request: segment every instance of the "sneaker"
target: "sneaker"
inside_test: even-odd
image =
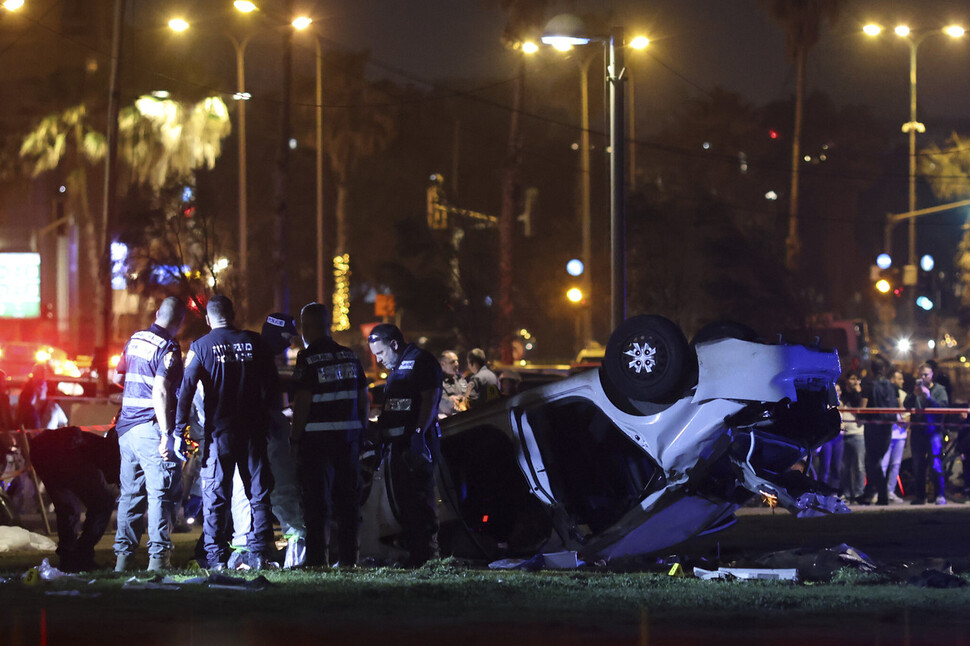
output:
[[[114,571],[117,572],[124,572],[130,569],[133,563],[133,556],[126,554],[118,554]]]
[[[301,537],[293,536],[287,539],[286,551],[283,566],[286,569],[303,566],[306,561],[306,546],[305,539]]]
[[[888,497],[889,497],[889,501],[892,503],[898,504],[904,502],[903,499],[894,493],[890,493]]]
[[[169,553],[164,555],[156,557],[150,557],[148,567],[148,571],[155,572],[172,569]]]
[[[936,498],[935,503],[935,504],[939,506],[946,505],[947,503],[945,496],[941,495]]]
[[[264,568],[264,561],[261,555],[255,552],[249,551],[244,552],[234,552],[229,561],[228,568],[238,570],[260,570]],[[234,562],[233,557],[237,557]]]

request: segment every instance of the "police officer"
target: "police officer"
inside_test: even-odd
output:
[[[293,409],[293,428],[290,442],[296,455],[306,524],[306,566],[329,566],[330,524],[335,516],[338,526],[339,565],[343,567],[357,567],[359,559],[361,515],[360,442],[366,421],[368,404],[366,379],[360,361],[353,351],[335,342],[330,336],[330,314],[325,305],[310,302],[301,310],[301,322],[306,349],[298,355],[294,376],[296,387]]]
[[[94,548],[105,533],[115,504],[115,493],[108,483],[117,484],[120,470],[120,458],[117,433],[114,428],[104,437],[95,433],[85,432],[74,426],[43,431],[30,441],[30,459],[39,477],[43,482],[54,506],[57,523],[59,568],[67,572],[89,571],[99,569],[94,560]],[[77,529],[80,523],[84,511],[84,521],[79,537]]]
[[[203,385],[204,427],[205,445],[201,472],[203,499],[203,531],[207,566],[218,569],[225,566],[228,555],[228,495],[231,491],[234,468],[238,467],[252,511],[252,525],[247,541],[248,552],[243,562],[253,569],[261,568],[273,544],[273,526],[269,500],[274,481],[268,464],[266,431],[269,423],[267,412],[279,399],[278,372],[258,333],[234,328],[234,306],[226,296],[216,295],[208,302],[206,320],[212,331],[193,342],[186,357],[185,373],[178,401],[177,427],[183,429],[188,422],[193,398],[198,382]]]
[[[114,550],[117,558],[115,570],[120,572],[130,568],[134,550],[140,542],[142,507],[147,495],[149,571],[170,568],[171,541],[170,534],[180,476],[180,466],[175,453],[174,421],[177,390],[184,373],[180,348],[174,337],[184,320],[185,306],[178,298],[170,297],[163,300],[149,329],[136,332],[127,343],[117,369],[116,381],[124,381],[122,408],[117,424],[121,462],[117,528]]]
[[[468,409],[470,410],[478,408],[485,403],[496,399],[501,395],[498,378],[492,370],[488,367],[485,352],[479,348],[475,348],[468,352],[466,359],[466,364],[471,375],[468,380],[466,400]]]
[[[416,567],[439,555],[437,536],[438,528],[434,483],[434,468],[439,442],[438,411],[441,392],[442,372],[434,356],[412,344],[406,345],[401,331],[392,324],[378,324],[368,336],[369,348],[376,358],[389,372],[385,386],[384,406],[378,422],[383,438],[390,443],[390,469],[393,482],[401,484],[397,489],[409,556],[405,566]]]
[[[282,393],[280,401],[269,409],[269,424],[267,438],[267,453],[274,481],[271,497],[272,510],[281,527],[287,546],[283,562],[284,569],[304,565],[306,553],[304,516],[301,507],[301,499],[295,464],[290,445],[291,425],[283,411]],[[298,336],[294,318],[285,313],[274,312],[269,314],[263,324],[261,334],[263,344],[272,356],[278,368],[286,365],[285,351],[289,348],[292,340]],[[245,540],[251,528],[252,512],[237,468],[233,478],[233,488],[230,502],[233,527],[232,547],[235,553],[228,561],[231,568],[236,562],[239,554],[249,551]]]

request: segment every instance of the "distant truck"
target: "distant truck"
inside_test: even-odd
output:
[[[817,339],[821,348],[837,350],[843,371],[856,370],[867,365],[872,356],[868,324],[864,319],[837,319],[830,315],[823,315],[810,319],[803,328],[784,331],[783,336],[786,342],[810,345],[815,343]]]

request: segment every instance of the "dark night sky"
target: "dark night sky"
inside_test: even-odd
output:
[[[601,2],[576,1],[574,12],[611,10],[629,33],[644,31],[653,41],[645,61],[635,61],[639,98],[649,93],[656,102],[673,93],[696,94],[720,85],[758,104],[792,95],[795,75],[786,59],[784,35],[757,0],[654,0],[650,2],[614,1]],[[376,59],[402,69],[418,78],[437,79],[508,76],[512,59],[499,42],[504,17],[495,0],[358,0],[352,3],[318,3],[318,27],[336,44],[371,50]],[[940,27],[954,20],[970,28],[970,7],[965,3],[943,0],[922,0],[905,4],[884,0],[857,0],[849,2],[836,29],[826,28],[821,41],[809,58],[808,91],[821,90],[833,96],[838,103],[866,104],[908,121],[909,89],[909,48],[891,33],[875,41],[861,34],[861,25],[877,19],[891,25],[905,20],[921,28]],[[970,88],[964,78],[970,69],[970,34],[962,42],[951,42],[945,37],[928,38],[919,49],[919,81],[920,115],[956,118],[970,115]],[[558,64],[548,55],[533,63],[533,73],[542,73],[543,66]]]

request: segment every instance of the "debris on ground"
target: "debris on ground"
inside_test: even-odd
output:
[[[967,581],[961,578],[951,574],[937,570],[931,570],[927,569],[920,574],[907,580],[907,584],[919,587],[946,589],[963,587],[967,585]]]
[[[250,591],[259,591],[274,585],[262,575],[252,579],[247,579],[228,576],[215,573],[211,573],[205,581],[209,589],[228,589]]]
[[[529,571],[536,571],[544,569],[575,569],[585,565],[584,561],[580,559],[577,551],[563,551],[551,553],[540,553],[529,559],[519,559],[509,558],[491,562],[488,566],[491,569],[519,569]]]
[[[879,568],[878,564],[871,559],[863,552],[842,542],[842,544],[821,550],[801,548],[770,553],[753,560],[756,565],[769,568],[794,568],[798,570],[802,580],[826,580],[832,578],[838,570],[848,566],[867,572],[873,572]]]
[[[0,552],[32,551],[51,552],[56,551],[57,543],[48,537],[29,531],[21,527],[11,526],[0,526]]]
[[[727,579],[754,580],[798,581],[798,570],[793,568],[719,568],[715,571],[694,567],[694,576],[703,580]]]

